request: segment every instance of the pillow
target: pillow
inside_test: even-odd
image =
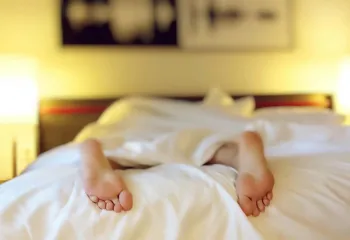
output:
[[[247,117],[251,116],[254,111],[255,107],[255,99],[252,97],[244,97],[237,100],[235,100],[227,93],[218,88],[211,88],[205,97],[203,101],[203,105],[209,107],[215,108],[227,114],[237,116],[237,115]]]
[[[235,100],[234,106],[230,109],[228,109],[231,113],[236,114],[234,113],[239,113],[243,116],[247,117],[251,117],[253,114],[256,106],[254,97],[242,97],[242,98]]]
[[[209,91],[206,95],[203,101],[203,104],[207,106],[217,107],[221,107],[225,106],[229,107],[233,106],[235,102],[229,94],[225,92],[218,88],[213,88],[209,90]]]
[[[320,108],[316,107],[271,107],[267,108],[263,108],[255,111],[253,118],[259,119],[293,122],[312,124],[342,124],[345,119],[343,115],[338,114],[329,109]]]

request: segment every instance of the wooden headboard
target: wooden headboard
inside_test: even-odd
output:
[[[55,147],[66,143],[72,141],[82,128],[88,124],[97,120],[104,110],[115,101],[120,98],[109,98],[107,99],[82,99],[78,100],[74,99],[69,100],[57,99],[44,99],[40,101],[39,132],[40,142],[39,153],[45,152]],[[289,106],[315,106],[333,109],[333,100],[332,95],[326,94],[289,94],[287,95],[252,95],[255,99],[257,109],[266,107]],[[158,96],[173,99],[193,102],[202,100],[204,96]],[[237,99],[248,95],[234,95],[233,98]]]

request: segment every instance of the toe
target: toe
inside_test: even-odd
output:
[[[114,211],[118,213],[122,212],[123,210],[123,209],[121,205],[122,204],[120,204],[118,199],[114,199],[113,201],[114,205]]]
[[[269,206],[270,202],[270,201],[267,197],[266,195],[263,199],[263,202],[265,206]]]
[[[257,206],[260,212],[264,212],[265,210],[265,206],[262,200],[258,200],[260,201],[257,201]]]
[[[268,200],[270,200],[271,201],[273,197],[273,193],[271,192],[270,191],[267,195]]]
[[[123,210],[120,204],[116,205],[115,204],[114,210],[115,212],[120,213],[123,211]]]
[[[244,196],[240,198],[239,197],[238,202],[241,208],[246,215],[247,216],[248,216],[252,215],[254,208],[253,203],[250,198],[246,197],[248,196]]]
[[[106,210],[111,211],[115,210],[114,209],[114,203],[112,201],[108,200],[104,202],[106,202]]]
[[[123,190],[119,195],[119,201],[123,209],[123,210],[127,211],[131,210],[133,205],[133,201],[131,193],[127,190]]]
[[[98,203],[99,200],[98,197],[94,196],[89,196],[89,199],[94,203]]]
[[[255,217],[258,217],[260,214],[260,212],[258,208],[255,208],[252,215]]]
[[[100,209],[106,209],[106,202],[102,200],[99,200],[97,204]]]

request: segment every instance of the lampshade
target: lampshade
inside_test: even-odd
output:
[[[16,122],[25,123],[37,123],[38,101],[37,81],[36,83],[37,64],[33,59],[20,56],[0,56],[0,122],[7,122],[12,123]]]

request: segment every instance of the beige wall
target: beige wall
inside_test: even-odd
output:
[[[113,48],[62,48],[60,44],[58,0],[0,0],[0,53],[15,53],[31,55],[37,58],[40,63],[40,71],[39,80],[41,96],[48,97],[101,97],[135,92],[184,94],[188,93],[201,93],[207,90],[210,86],[219,85],[232,92],[242,93],[251,92],[269,93],[274,92],[308,92],[313,91],[332,92],[335,88],[338,62],[344,55],[350,46],[350,0],[294,0],[295,9],[296,47],[293,51],[286,52],[254,53],[188,53],[171,50],[129,50]]]

